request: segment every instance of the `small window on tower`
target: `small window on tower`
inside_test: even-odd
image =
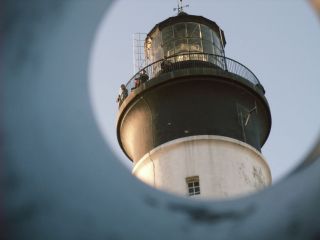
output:
[[[193,176],[191,177],[187,177],[186,180],[187,185],[188,189],[188,194],[189,196],[198,195],[200,194],[200,187],[199,176]]]

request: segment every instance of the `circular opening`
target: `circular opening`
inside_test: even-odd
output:
[[[273,183],[278,181],[298,165],[310,149],[319,132],[320,114],[317,106],[320,99],[318,92],[319,86],[317,80],[320,73],[320,69],[316,67],[320,50],[317,45],[320,34],[318,20],[307,2],[300,1],[290,2],[262,1],[255,2],[249,1],[209,1],[192,2],[190,8],[185,10],[190,14],[203,16],[214,21],[223,29],[227,39],[226,56],[238,60],[254,72],[266,90],[266,97],[270,105],[272,120],[272,126],[271,133],[262,151],[271,169]],[[143,0],[138,2],[116,1],[108,14],[103,20],[97,34],[92,53],[90,67],[90,93],[95,116],[104,137],[126,166],[131,170],[132,164],[123,153],[118,144],[116,137],[116,125],[115,121],[118,109],[116,98],[121,84],[126,82],[135,74],[133,60],[133,34],[140,32],[145,33],[150,31],[154,25],[173,15],[174,1],[167,1],[163,2]]]

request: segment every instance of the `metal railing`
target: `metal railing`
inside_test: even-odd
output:
[[[201,53],[184,53],[171,56],[167,58],[159,60],[153,63],[148,65],[142,69],[131,78],[126,85],[129,93],[147,81],[149,81],[163,73],[171,72],[182,69],[199,68],[197,69],[205,68],[209,68],[217,70],[215,71],[227,72],[232,73],[245,79],[249,81],[255,85],[260,84],[258,79],[253,72],[246,67],[242,64],[234,60],[220,55]]]

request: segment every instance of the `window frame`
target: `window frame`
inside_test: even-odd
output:
[[[199,195],[201,194],[200,181],[199,176],[191,176],[186,178],[187,188],[188,191],[187,192],[188,196],[190,197],[194,196]]]

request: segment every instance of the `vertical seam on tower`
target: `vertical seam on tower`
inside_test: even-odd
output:
[[[153,126],[153,117],[152,112],[150,106],[147,101],[143,98],[143,97],[142,95],[140,99],[142,99],[146,104],[148,106],[151,118],[151,122],[152,138],[152,145],[154,148],[155,139],[154,141]],[[156,181],[155,166],[153,159],[151,158],[150,151],[148,153],[153,166],[153,178],[154,182],[153,180],[154,188],[156,185]]]

